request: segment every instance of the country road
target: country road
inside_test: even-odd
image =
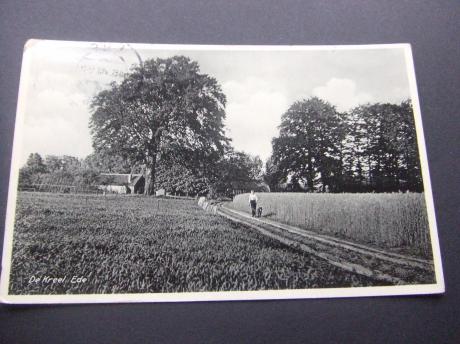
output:
[[[433,261],[390,252],[360,244],[317,233],[264,218],[252,218],[249,214],[229,208],[223,203],[217,206],[216,212],[221,215],[235,222],[243,224],[287,245],[316,256],[339,268],[381,281],[397,285],[412,284],[427,284],[435,282]]]

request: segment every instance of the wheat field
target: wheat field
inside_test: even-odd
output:
[[[373,193],[361,194],[334,194],[326,193],[322,194],[302,193],[259,193],[258,207],[263,207],[263,217],[265,217],[312,231],[349,239],[357,242],[374,245],[383,248],[394,248],[410,254],[431,258],[431,247],[426,207],[423,193],[399,193],[377,194]],[[250,213],[248,194],[240,194],[235,197],[229,207]]]
[[[14,231],[13,250],[9,290],[13,294],[77,294],[186,292],[315,288],[384,285],[384,283],[337,268],[320,259],[284,245],[244,226],[202,210],[194,200],[166,199],[138,196],[114,196],[33,193],[21,192],[18,196],[17,213]],[[85,282],[72,284],[73,276],[84,278]],[[62,283],[54,283],[52,278],[66,278]]]

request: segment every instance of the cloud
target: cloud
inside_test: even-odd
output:
[[[20,157],[21,165],[25,163],[30,153],[37,152],[44,157],[47,155],[61,155],[65,154],[80,157],[82,158],[89,154],[92,150],[88,127],[86,121],[79,121],[71,122],[61,118],[48,118],[38,123],[24,126],[23,133],[22,151]]]
[[[68,89],[60,90],[54,87],[50,87],[32,95],[29,99],[25,100],[25,117],[23,122],[24,136],[23,148],[21,156],[21,162],[24,163],[30,153],[37,152],[43,155],[52,154],[60,155],[65,154],[83,157],[92,152],[91,141],[88,126],[89,118],[88,103],[88,99],[84,94],[76,92],[69,94]]]
[[[34,123],[43,121],[45,119],[53,118],[57,119],[59,118],[74,122],[80,121],[82,117],[86,117],[88,110],[88,98],[79,93],[74,93],[70,95],[57,90],[50,89],[46,89],[37,94],[29,100],[30,102],[27,106],[26,123]],[[27,114],[33,111],[33,116]]]
[[[227,116],[226,122],[229,136],[233,139],[233,145],[238,150],[242,150],[253,155],[258,155],[263,159],[269,158],[271,151],[271,139],[278,134],[277,126],[279,125],[281,116],[288,108],[288,101],[283,93],[275,89],[273,85],[259,78],[250,77],[242,81],[230,81],[223,84],[223,90],[227,97],[228,102],[226,110]]]
[[[313,95],[330,102],[331,104],[336,106],[339,111],[346,111],[358,105],[373,101],[374,99],[371,94],[357,91],[356,83],[350,79],[330,78],[324,86],[315,87],[312,92]]]

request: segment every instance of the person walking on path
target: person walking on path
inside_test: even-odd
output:
[[[256,194],[255,194],[253,190],[251,190],[251,192],[249,196],[249,203],[251,208],[252,216],[253,217],[255,217],[256,216],[257,204],[258,199]]]

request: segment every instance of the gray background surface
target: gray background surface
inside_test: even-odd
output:
[[[447,343],[460,341],[459,271],[458,266],[460,249],[459,224],[459,134],[460,46],[459,42],[460,2],[456,1],[232,1],[55,1],[0,1],[0,235],[3,229],[22,50],[25,41],[30,38],[46,39],[155,43],[211,44],[341,44],[412,43],[413,52],[437,216],[447,291],[443,296],[390,297],[374,298],[161,304],[132,304],[41,306],[0,306],[0,342],[10,343],[99,342],[103,343],[140,342],[244,342],[248,343],[265,342],[287,343],[292,342]]]

